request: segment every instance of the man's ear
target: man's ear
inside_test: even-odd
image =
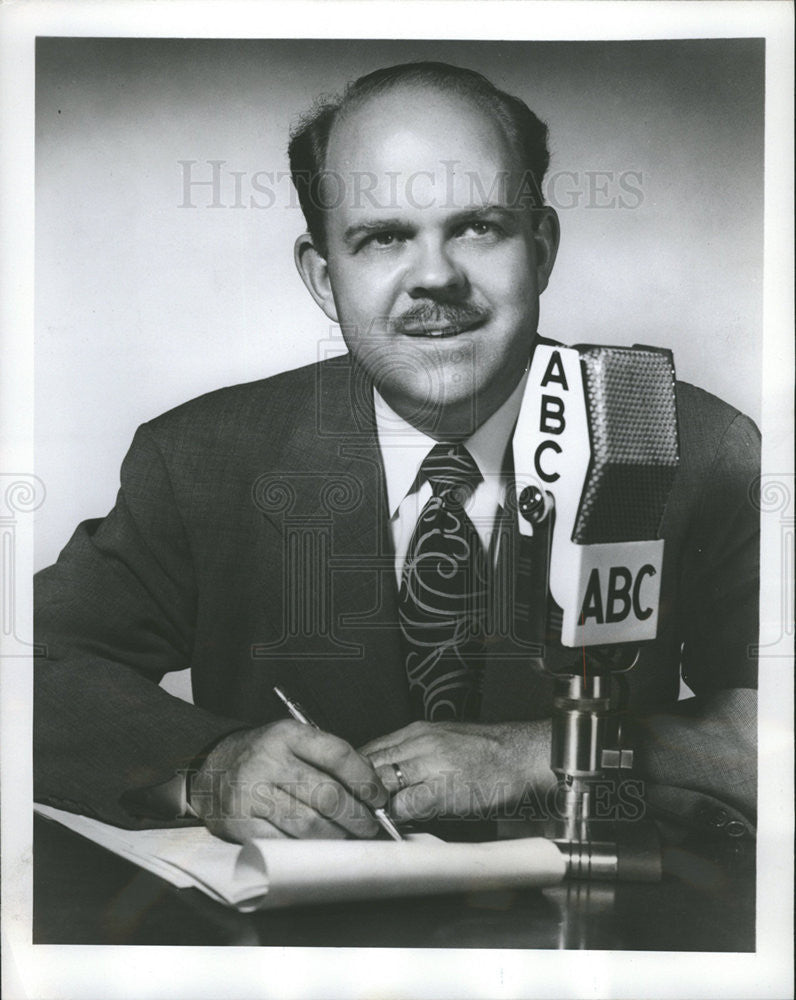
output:
[[[557,214],[553,208],[546,206],[541,209],[534,235],[536,251],[537,286],[540,293],[544,291],[547,286],[555,261],[559,245],[560,233],[559,220]]]
[[[294,258],[299,274],[312,297],[329,319],[336,323],[338,318],[331,287],[326,259],[317,250],[309,234],[305,233],[298,237],[294,246]]]

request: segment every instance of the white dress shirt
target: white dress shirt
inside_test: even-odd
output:
[[[395,550],[395,570],[399,588],[407,550],[420,513],[432,494],[432,487],[425,478],[417,489],[417,477],[422,462],[437,441],[415,428],[398,415],[374,388],[375,413],[378,439],[384,465],[391,531]],[[486,549],[489,553],[498,510],[503,504],[506,486],[503,464],[504,454],[518,415],[527,378],[527,372],[511,395],[493,415],[464,442],[484,478],[467,502],[466,510]]]

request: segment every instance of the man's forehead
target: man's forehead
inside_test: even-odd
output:
[[[401,86],[369,98],[343,114],[332,130],[323,171],[329,176],[330,207],[362,208],[367,206],[407,202],[410,208],[430,203],[432,188],[434,203],[447,196],[453,208],[471,202],[480,205],[502,201],[506,187],[515,186],[520,164],[502,127],[492,114],[466,95],[444,93],[435,88]]]
[[[471,150],[500,157],[510,154],[509,144],[502,126],[494,114],[471,96],[413,84],[396,86],[384,92],[364,98],[342,112],[332,128],[325,165],[361,165],[360,161],[379,159],[384,167],[411,152],[418,156],[423,152],[432,157],[442,155],[445,149],[464,152]]]

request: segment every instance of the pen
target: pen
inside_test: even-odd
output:
[[[302,724],[310,726],[315,729],[320,730],[319,726],[309,717],[303,707],[288,697],[279,687],[275,686],[273,691],[286,707],[292,718]],[[367,806],[382,828],[394,840],[403,842],[404,838],[388,815],[384,808],[374,808]]]

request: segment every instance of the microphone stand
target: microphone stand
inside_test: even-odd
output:
[[[617,680],[611,672],[589,673],[589,656],[585,674],[556,675],[554,679],[554,706],[552,724],[551,768],[556,776],[556,815],[548,821],[546,835],[555,841],[567,860],[567,874],[573,878],[643,881],[658,881],[661,876],[660,848],[654,824],[632,814],[641,810],[640,800],[631,798],[630,815],[622,817],[622,784],[631,778],[634,753],[622,740],[620,710],[613,702]]]
[[[620,816],[621,790],[632,774],[634,752],[623,739],[622,718],[626,708],[628,686],[624,673],[636,665],[639,653],[636,646],[618,645],[607,647],[583,647],[579,663],[573,662],[562,671],[551,669],[543,656],[534,664],[554,678],[551,759],[551,768],[557,779],[555,815],[546,822],[544,834],[555,842],[567,861],[567,874],[570,878],[630,881],[659,881],[661,877],[661,851],[657,830],[651,821],[643,819],[643,800],[635,795],[635,808],[642,816]],[[534,620],[536,635],[545,635],[547,603],[549,599],[549,563],[554,513],[551,500],[534,487],[527,487],[519,497],[519,514],[534,526],[537,542],[529,593],[536,597],[528,609]]]

